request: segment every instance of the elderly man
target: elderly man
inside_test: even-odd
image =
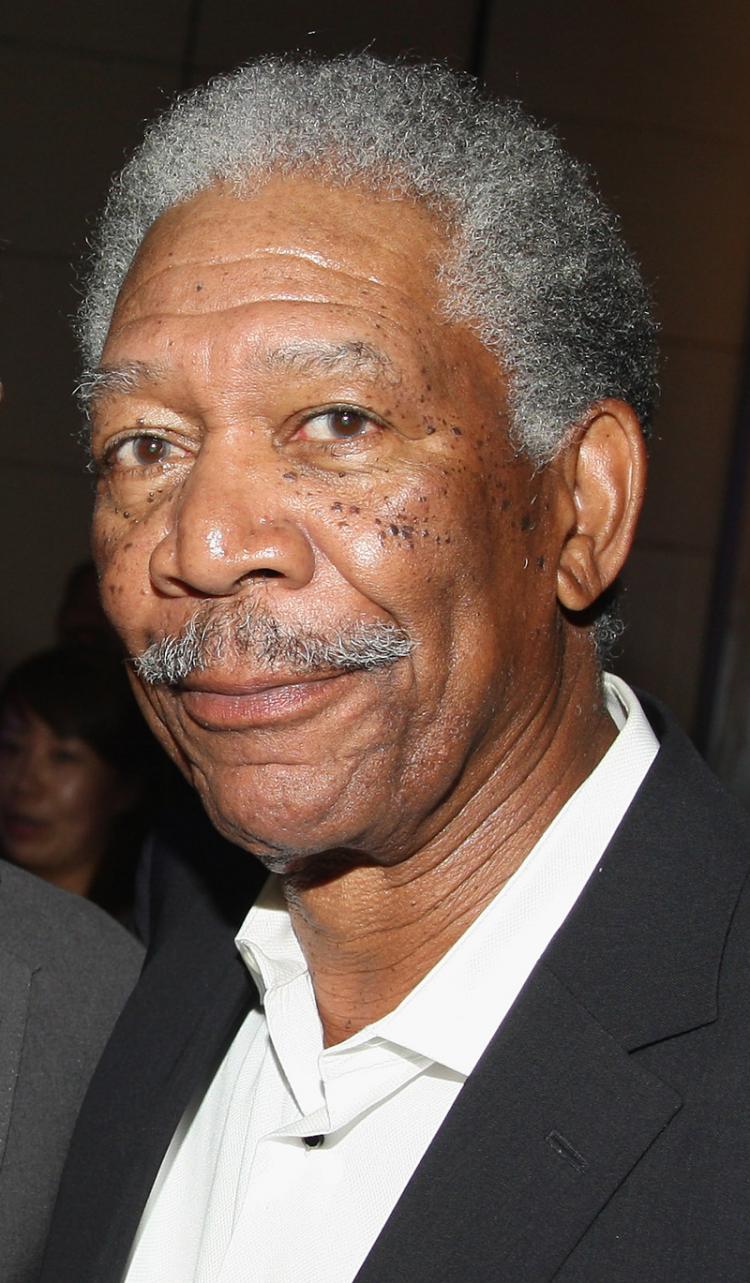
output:
[[[517,109],[491,102],[450,72],[353,58],[323,63],[259,62],[182,101],[152,131],[114,188],[104,220],[83,320],[97,497],[94,540],[105,604],[134,658],[135,686],[150,726],[196,788],[216,829],[240,851],[213,855],[197,832],[154,852],[151,960],[93,1084],[70,1159],[44,1277],[50,1283],[303,1283],[475,1281],[746,1280],[750,1247],[748,1126],[736,1123],[750,1088],[748,1061],[747,828],[673,724],[599,669],[596,644],[608,629],[596,611],[629,551],[645,481],[643,430],[653,396],[653,332],[639,274],[579,167]],[[222,874],[223,908],[208,893],[200,859]],[[269,875],[253,905],[253,855]]]

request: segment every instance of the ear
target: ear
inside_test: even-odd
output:
[[[631,407],[622,401],[612,398],[596,403],[559,459],[563,506],[566,511],[567,531],[558,562],[557,593],[561,605],[573,611],[581,611],[592,605],[604,590],[612,584],[622,569],[632,544],[644,496],[647,466],[645,445],[639,420]]]

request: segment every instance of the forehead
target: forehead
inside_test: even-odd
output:
[[[437,275],[448,250],[445,233],[430,213],[414,201],[392,195],[380,195],[354,187],[330,187],[315,179],[297,176],[271,178],[254,194],[241,197],[220,185],[165,213],[148,232],[120,293],[109,340],[130,324],[165,307],[187,314],[204,315],[249,303],[281,300],[335,305],[399,316],[402,323],[418,324],[438,320],[442,298]]]

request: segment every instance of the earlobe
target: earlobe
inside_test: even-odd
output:
[[[646,452],[639,420],[630,406],[613,398],[597,403],[569,445],[561,462],[560,478],[566,488],[570,523],[558,563],[557,590],[560,604],[572,611],[586,610],[613,583],[622,569],[632,544],[645,490]]]

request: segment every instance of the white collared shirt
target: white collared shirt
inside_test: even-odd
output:
[[[145,1211],[123,1283],[351,1283],[465,1081],[597,865],[659,748],[635,695],[619,678],[605,677],[606,704],[620,732],[603,759],[565,805],[514,875],[447,953],[393,1011],[336,1046],[325,1048],[310,976],[275,879],[270,877],[237,936],[237,946],[259,989],[263,1007],[248,1014],[205,1096],[184,1118],[167,1153]],[[305,1145],[304,1137],[324,1137],[318,1148]]]

